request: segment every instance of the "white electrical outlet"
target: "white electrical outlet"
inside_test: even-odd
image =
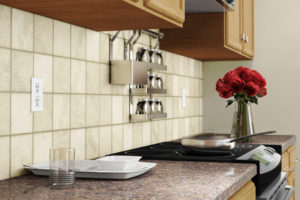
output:
[[[186,107],[186,89],[182,89],[182,107]]]
[[[43,109],[43,80],[40,78],[32,78],[31,81],[31,111],[33,112],[42,111]]]

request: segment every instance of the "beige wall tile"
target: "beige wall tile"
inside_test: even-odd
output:
[[[84,127],[85,125],[85,121],[86,101],[85,95],[71,95],[71,128],[75,128]]]
[[[112,148],[112,139],[111,130],[111,126],[106,126],[104,127],[100,127],[100,156],[104,156],[110,154],[111,154]]]
[[[189,75],[192,77],[195,77],[195,60],[194,59],[190,59],[189,61],[190,73]]]
[[[71,28],[71,57],[73,58],[82,59],[86,59],[86,29],[76,26],[72,25]]]
[[[70,59],[62,58],[58,57],[54,57],[53,66],[53,92],[60,93],[69,93],[70,91],[71,74],[70,63]]]
[[[97,62],[99,62],[99,32],[94,31],[90,30],[87,29],[86,36],[86,41],[87,47],[86,52],[87,60]]]
[[[191,119],[188,118],[184,118],[185,122],[184,123],[184,135],[182,136],[189,136],[190,135],[189,124],[190,126],[190,121],[189,120]]]
[[[73,148],[75,148],[75,159],[78,160],[85,160],[85,129],[73,129],[75,130],[71,130],[71,145],[69,145]]]
[[[32,134],[29,134],[25,135],[11,136],[11,176],[13,177],[21,175],[24,171],[23,164],[27,165],[31,165],[32,163]]]
[[[100,104],[99,95],[87,95],[86,98],[86,126],[96,126],[100,125]]]
[[[194,135],[196,132],[195,123],[194,118],[189,118],[190,126],[189,124],[190,135]]]
[[[43,97],[43,111],[39,112],[35,112],[33,113],[34,117],[34,130],[35,132],[52,130],[52,114],[53,110],[52,103],[52,94],[44,94]]]
[[[200,79],[195,79],[194,81],[195,83],[195,87],[194,85],[195,93],[194,91],[195,95],[195,96],[199,97],[200,95],[200,91],[202,87],[202,85],[200,88]]]
[[[100,64],[100,94],[111,94],[112,92],[112,85],[110,85],[109,80],[109,65],[105,64]]]
[[[28,133],[32,132],[32,117],[33,117],[32,113],[30,109],[30,94],[16,93],[12,93],[11,98],[11,133],[13,134],[24,133]]]
[[[136,148],[141,147],[143,144],[143,124],[141,123],[134,123],[133,126],[133,147]]]
[[[185,120],[183,118],[179,118],[181,119],[178,119],[178,123],[179,121],[178,126],[178,132],[179,138],[182,138],[183,137],[185,133],[184,134],[185,126]]]
[[[114,153],[119,152],[123,150],[123,126],[121,125],[116,125],[112,126],[112,153]]]
[[[119,38],[116,38],[113,44],[113,58],[111,59],[116,60],[123,60],[124,58],[124,40]]]
[[[167,114],[168,118],[172,118],[173,116],[173,100],[172,98],[174,97],[166,97],[166,103],[162,106],[164,106],[164,109]]]
[[[184,59],[185,72],[184,75],[186,76],[190,76],[190,58],[186,57]]]
[[[133,148],[133,124],[127,124],[123,125],[123,145],[124,149],[122,150],[128,150]]]
[[[178,74],[183,75],[185,74],[185,57],[180,55],[178,55]]]
[[[91,62],[87,62],[87,66],[86,88],[86,92],[89,94],[99,94],[100,89],[100,84],[99,79],[100,81],[99,72],[99,64],[97,63]]]
[[[99,59],[100,63],[108,64],[109,62],[109,36],[106,34],[100,33],[99,36],[99,41],[100,45],[99,52]]]
[[[142,33],[141,38],[140,37],[139,43],[144,44],[142,45],[150,46],[150,36],[146,34]]]
[[[159,125],[159,142],[164,142],[166,139],[166,125],[165,120],[160,120],[158,121]]]
[[[53,147],[56,148],[61,148],[70,147],[70,132],[69,130],[65,130],[63,131],[57,131],[53,132]]]
[[[170,141],[173,140],[173,121],[171,120],[166,120],[166,141]]]
[[[52,132],[45,132],[43,133],[37,133],[33,135],[33,163],[35,164],[41,162],[50,160],[49,159],[49,149],[52,148]]]
[[[180,138],[179,137],[179,133],[178,126],[179,122],[178,119],[173,119],[173,140],[176,139]]]
[[[186,92],[186,96],[190,96],[190,84],[189,77],[184,77],[185,86]]]
[[[52,92],[52,80],[53,62],[53,58],[54,57],[45,55],[39,54],[34,54],[34,77],[42,78],[43,80],[43,91],[46,92]]]
[[[53,52],[53,20],[49,18],[38,15],[34,15],[34,51],[37,52],[41,53],[52,54]]]
[[[0,157],[0,180],[7,179],[9,178],[10,160],[10,153],[9,155],[10,148],[10,144],[9,137],[0,137],[0,152],[1,156]]]
[[[195,96],[195,79],[193,78],[189,78],[189,96]]]
[[[142,145],[144,146],[152,144],[151,143],[151,122],[144,122],[143,125],[143,141]]]
[[[31,87],[31,79],[33,75],[33,55],[34,54],[25,52],[17,51],[12,51],[12,91],[25,92],[30,92]]]
[[[123,97],[121,96],[112,96],[112,123],[115,124],[122,123],[123,117]]]
[[[53,97],[53,129],[56,130],[61,129],[65,129],[70,128],[70,95],[66,95],[62,94],[63,95],[54,94]]]
[[[151,143],[154,144],[159,143],[159,125],[158,121],[152,121],[151,124]]]
[[[106,125],[111,124],[112,120],[112,107],[111,96],[105,95],[100,95],[100,125]]]
[[[12,11],[12,48],[16,49],[32,51],[33,49],[33,14],[13,8]]]
[[[172,117],[174,118],[175,116],[175,118],[179,117],[179,97],[173,97],[172,100],[172,115],[173,113]]]
[[[195,63],[195,77],[200,78],[202,78],[203,74],[202,76],[202,61],[200,61],[196,60]]]
[[[100,134],[100,130],[97,126],[97,128],[87,128],[86,131],[86,159],[92,159],[97,158],[101,155],[99,153],[100,151],[100,138],[99,140]]]
[[[172,76],[173,80],[172,86],[173,90],[172,95],[174,96],[178,96],[179,95],[178,90],[179,90],[178,87],[179,89],[178,80],[178,76],[174,75]]]
[[[86,81],[86,63],[85,61],[71,60],[71,92],[74,93],[85,93],[86,89],[86,85],[85,87]]]
[[[130,117],[129,112],[129,96],[123,96],[123,123],[129,123],[129,115]]]
[[[172,57],[173,62],[172,71],[173,74],[179,74],[179,56],[177,54],[173,54]]]
[[[54,21],[54,47],[53,52],[54,50],[54,55],[69,57],[70,57],[70,35],[70,24],[69,24],[55,20]]]
[[[8,93],[0,93],[0,128],[0,135],[8,135],[10,132],[10,94]]]
[[[167,65],[167,73],[172,73],[173,69],[172,68],[173,64],[172,53],[164,51],[165,53],[164,60],[164,64]]]
[[[11,55],[10,50],[6,49],[4,49],[0,48],[0,91],[9,91],[10,89],[10,59],[11,61],[10,57]],[[1,5],[0,7],[0,16],[1,14]],[[1,34],[1,29],[0,31],[0,36]],[[1,40],[1,35],[0,38]]]
[[[11,33],[11,8],[8,7],[3,5],[0,5],[0,45],[1,47],[5,47],[9,48],[10,47]]]

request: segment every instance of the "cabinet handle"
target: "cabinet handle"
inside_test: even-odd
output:
[[[245,42],[247,45],[248,41],[248,36],[245,36]]]
[[[293,169],[291,168],[286,167],[286,168],[283,169],[286,171],[293,171]]]
[[[299,161],[298,160],[297,158],[292,161],[295,162],[295,163]]]
[[[245,41],[245,34],[242,34],[241,37],[241,39],[244,43]]]

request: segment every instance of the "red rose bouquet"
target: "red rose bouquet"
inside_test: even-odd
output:
[[[234,99],[227,100],[227,107],[235,101],[239,103],[243,103],[247,104],[248,102],[258,104],[258,98],[267,95],[266,83],[265,79],[260,73],[255,70],[251,70],[248,68],[241,66],[234,70],[230,71],[225,74],[223,78],[218,79],[216,85],[216,89],[218,92],[220,97],[225,98],[229,98],[233,96]]]

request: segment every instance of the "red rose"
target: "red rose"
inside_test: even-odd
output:
[[[223,80],[219,78],[219,79],[216,84],[216,89],[219,93],[220,89],[224,86],[224,84]]]
[[[251,81],[252,79],[252,74],[250,69],[246,67],[241,66],[237,68],[236,67],[235,71],[240,78],[246,82]]]
[[[233,77],[233,78],[229,85],[230,85],[230,87],[235,91],[233,92],[237,93],[241,92],[244,86],[244,81],[243,81],[237,76]]]
[[[236,72],[233,70],[228,72],[224,75],[223,80],[225,84],[230,84],[233,79],[237,76]]]
[[[253,83],[254,83],[260,87],[260,88],[264,88],[266,85],[266,81],[264,77],[258,72],[256,70],[252,70],[252,79]]]
[[[226,85],[224,85],[224,86],[220,88],[219,95],[220,97],[225,98],[230,98],[234,93],[234,92],[231,88]]]
[[[244,87],[244,89],[245,93],[249,96],[255,96],[259,90],[259,86],[255,84],[251,81],[249,81]]]
[[[260,90],[259,88],[258,95],[260,97],[262,97],[267,95],[267,89],[265,88],[261,88]]]

